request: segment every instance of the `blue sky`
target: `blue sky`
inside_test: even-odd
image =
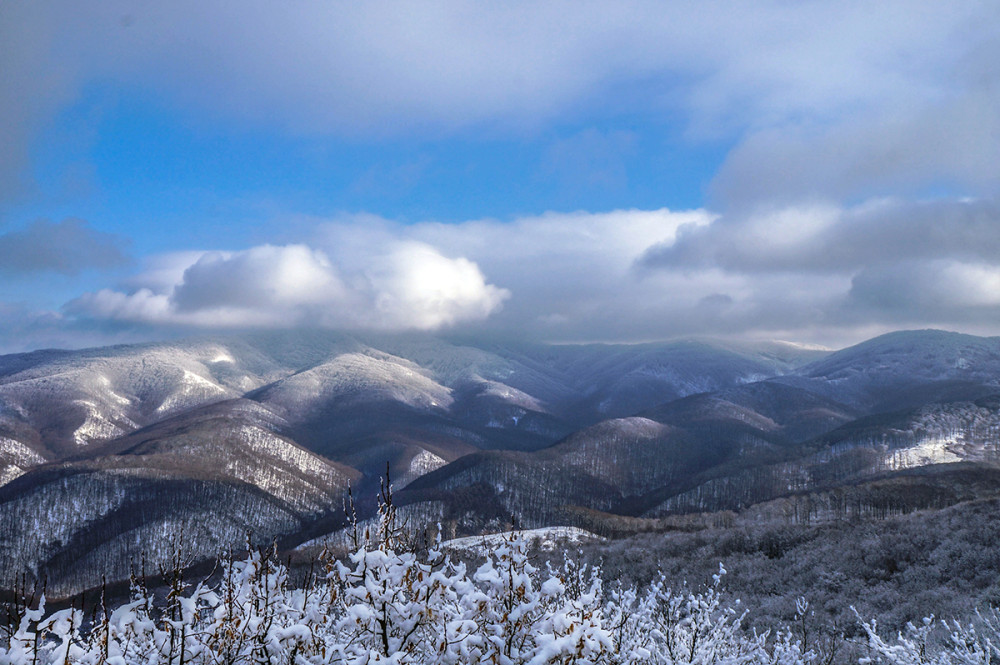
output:
[[[264,3],[8,2],[0,12],[0,314],[0,352],[264,327],[316,326],[336,329],[489,333],[555,341],[636,341],[680,336],[772,337],[839,345],[893,328],[934,326],[996,335],[1000,311],[1000,159],[1000,11],[995,3],[710,2],[372,3],[357,6],[311,0],[284,6]]]
[[[621,208],[696,208],[704,205],[705,189],[733,142],[685,140],[676,127],[654,114],[610,121],[604,118],[529,130],[477,133],[469,129],[452,134],[378,137],[300,136],[258,123],[232,127],[223,122],[202,119],[146,101],[122,98],[122,92],[95,91],[61,114],[38,147],[35,178],[47,191],[44,198],[19,213],[28,220],[46,208],[68,188],[78,188],[73,203],[95,216],[156,220],[166,217],[204,234],[205,243],[231,243],[231,227],[276,208],[326,216],[345,211],[366,211],[393,218],[454,222],[485,217],[507,218],[549,210],[611,210]],[[242,210],[225,211],[210,231],[194,221],[221,207],[239,206]],[[176,238],[167,233],[143,251],[155,251]],[[122,218],[114,232],[131,233],[130,221]],[[77,175],[83,182],[65,182]]]

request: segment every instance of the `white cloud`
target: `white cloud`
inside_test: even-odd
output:
[[[990,201],[942,201],[918,204],[879,199],[853,208],[795,207],[744,217],[719,217],[704,211],[672,212],[668,210],[549,214],[504,221],[485,219],[453,224],[430,222],[404,224],[364,214],[314,222],[315,232],[307,245],[263,246],[240,252],[174,255],[178,268],[162,258],[146,274],[132,279],[132,292],[106,290],[84,296],[67,306],[67,314],[97,322],[200,327],[312,326],[370,330],[435,330],[456,328],[552,341],[641,341],[691,335],[782,337],[837,345],[900,326],[937,326],[989,332],[1000,314],[1000,235],[995,204]],[[176,275],[175,282],[165,289],[163,275]]]
[[[218,308],[247,312],[248,319],[259,315],[255,312],[280,312],[287,309],[306,308],[344,301],[347,293],[334,267],[324,253],[299,245],[279,247],[266,245],[235,253],[227,252],[207,252],[186,269],[181,282],[176,285],[171,295],[171,301],[178,313],[211,311]]]
[[[168,268],[160,257],[147,285],[128,293],[107,289],[83,295],[67,305],[67,311],[76,317],[115,322],[217,328],[310,326],[353,329],[398,330],[432,330],[487,317],[499,308],[508,293],[487,283],[476,265],[467,259],[450,259],[429,246],[410,242],[394,243],[380,253],[367,256],[369,269],[346,274],[345,279],[324,252],[301,245],[255,247],[241,252],[203,252],[193,262],[188,254],[172,255],[176,261],[190,261],[183,270]],[[164,275],[180,275],[176,283],[164,285]],[[130,281],[141,284],[141,276]]]
[[[109,320],[136,323],[169,323],[170,303],[168,294],[156,293],[145,287],[129,294],[109,289],[103,289],[93,293],[87,293],[67,304],[66,309],[70,314]]]
[[[960,160],[963,151],[987,139],[994,146],[997,65],[995,31],[1000,13],[995,3],[842,2],[668,3],[647,0],[483,4],[464,1],[336,3],[313,0],[278,5],[255,0],[235,4],[194,2],[139,3],[129,0],[86,3],[58,1],[4,4],[0,9],[0,38],[7,48],[0,62],[0,111],[1,181],[22,170],[27,138],[94,80],[143,91],[171,105],[225,119],[264,123],[300,133],[427,135],[481,127],[536,128],[569,116],[594,118],[637,113],[655,117],[683,117],[693,136],[752,136],[734,159],[722,190],[747,193],[742,180],[758,155],[779,159],[787,166],[800,166],[809,152],[801,143],[817,143],[831,159],[843,135],[876,139],[875,145],[847,144],[870,154],[895,149],[919,152],[924,128],[951,145],[949,175],[976,178],[979,159]],[[767,154],[774,132],[782,155]],[[796,181],[821,182],[785,169]],[[892,137],[895,126],[907,129],[899,142]],[[836,164],[849,167],[852,157],[844,153]],[[906,160],[896,160],[892,168],[909,170]],[[996,154],[983,145],[974,154]]]
[[[431,246],[414,242],[400,243],[390,254],[378,258],[367,274],[375,294],[374,302],[376,326],[403,329],[434,330],[468,320],[483,320],[496,310],[509,295],[508,291],[486,284],[477,264],[464,258],[448,259]]]

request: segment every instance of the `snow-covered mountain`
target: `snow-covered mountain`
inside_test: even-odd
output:
[[[836,397],[839,401],[853,403],[873,413],[917,406],[926,402],[977,398],[1000,391],[1000,338],[986,338],[936,330],[921,330],[889,333],[834,353],[798,369],[793,375],[797,385],[803,385],[812,390]]]
[[[403,504],[416,515],[436,515],[458,533],[516,520],[523,526],[573,525],[581,514],[654,518],[693,511],[736,510],[796,493],[817,492],[941,464],[996,464],[1000,403],[1000,341],[937,331],[912,331],[886,335],[835,353],[779,342],[741,344],[691,340],[643,345],[550,345],[479,343],[420,335],[351,335],[323,332],[279,332],[72,351],[44,351],[0,357],[0,567],[2,588],[17,575],[49,576],[50,587],[65,592],[96,584],[102,574],[121,579],[143,550],[151,567],[178,548],[194,562],[253,532],[258,540],[298,544],[338,527],[347,483],[352,483],[362,511],[387,466]]]
[[[406,488],[414,501],[446,501],[445,515],[472,522],[479,515],[465,509],[471,493],[488,519],[518,514],[526,526],[573,522],[567,515],[581,509],[615,515],[658,517],[681,513],[732,510],[794,494],[807,494],[923,467],[959,462],[991,465],[998,463],[1000,400],[990,396],[1000,393],[1000,341],[937,331],[893,333],[832,354],[772,378],[674,399],[627,418],[610,419],[577,431],[551,447],[535,452],[478,453],[428,474]]]

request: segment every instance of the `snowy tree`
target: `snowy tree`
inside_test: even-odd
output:
[[[558,568],[535,565],[528,552],[528,542],[517,533],[507,534],[470,575],[464,564],[452,561],[438,542],[422,552],[407,535],[385,486],[377,520],[357,531],[356,547],[345,559],[327,558],[324,572],[293,588],[273,549],[251,550],[245,558],[228,557],[215,584],[185,585],[179,574],[169,579],[167,601],[160,607],[140,579],[133,582],[131,600],[111,611],[103,609],[86,628],[81,610],[67,609],[46,615],[44,598],[33,607],[28,602],[12,615],[17,620],[0,647],[0,665],[458,665],[484,663],[495,665],[636,665],[641,662],[674,665],[809,665],[815,658],[789,631],[775,636],[746,634],[741,629],[743,614],[723,604],[719,589],[724,569],[704,591],[670,590],[663,579],[643,589],[618,586],[606,591],[599,568],[567,561]],[[948,663],[986,663],[995,653],[996,633],[971,633],[956,624]],[[893,665],[917,665],[919,649],[876,642],[874,625],[870,627],[873,643]]]

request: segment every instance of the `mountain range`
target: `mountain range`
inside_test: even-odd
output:
[[[319,331],[261,333],[70,351],[46,350],[0,357],[0,588],[46,578],[51,595],[67,594],[129,576],[140,565],[154,572],[180,552],[188,563],[208,558],[250,539],[293,547],[322,537],[344,525],[344,496],[350,486],[363,512],[387,469],[399,504],[416,520],[440,522],[449,535],[462,536],[509,525],[659,528],[701,514],[804,520],[846,519],[948,505],[994,491],[995,483],[982,481],[1000,457],[1000,339],[929,330],[894,332],[836,352],[782,342],[741,343],[693,339],[637,345],[554,345],[475,341],[419,335],[352,335]]]

